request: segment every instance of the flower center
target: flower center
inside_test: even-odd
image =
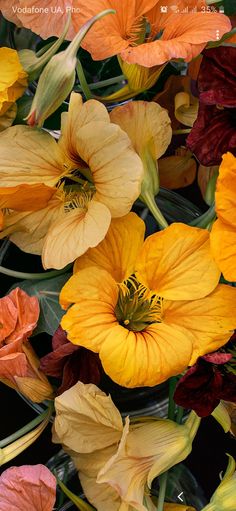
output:
[[[134,274],[130,278],[120,285],[118,301],[115,310],[115,314],[120,324],[129,330],[134,331],[142,331],[149,325],[153,323],[158,323],[162,321],[162,299],[155,294],[151,294],[149,290],[136,279]]]
[[[64,210],[66,213],[70,212],[75,209],[79,209],[83,210],[83,211],[87,209],[88,204],[91,200],[94,194],[94,190],[88,187],[84,188],[82,187],[77,190],[73,190],[67,191],[64,192]]]

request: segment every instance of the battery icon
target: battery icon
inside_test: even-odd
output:
[[[219,13],[223,13],[224,15],[224,6],[223,5],[219,7]]]

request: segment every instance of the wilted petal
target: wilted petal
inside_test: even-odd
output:
[[[38,319],[40,310],[39,305],[38,299],[35,297],[31,297],[24,291],[18,287],[12,290],[8,296],[11,300],[17,309],[17,322],[13,332],[5,339],[5,343],[10,343],[17,340],[21,339],[25,339],[31,335],[37,324]]]
[[[64,444],[76,453],[90,453],[97,449],[102,449],[111,445],[119,441],[123,427],[121,415],[113,403],[110,396],[106,396],[99,388],[92,384],[85,385],[79,381],[75,386],[65,392],[60,396],[55,399],[56,416],[54,426],[56,441]]]
[[[24,465],[19,467],[12,467],[3,472],[0,478],[1,511],[16,511],[29,509],[32,511],[52,511],[56,498],[56,479],[46,467],[42,465]]]

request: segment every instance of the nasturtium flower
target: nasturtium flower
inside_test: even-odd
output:
[[[198,55],[204,48],[209,40],[217,40],[216,25],[221,37],[232,28],[230,21],[225,15],[217,13],[189,12],[185,13],[180,12],[186,7],[196,7],[196,1],[176,0],[175,6],[180,11],[177,15],[171,8],[173,4],[172,0],[164,1],[168,11],[164,14],[160,7],[160,2],[156,0],[132,0],[127,7],[127,0],[96,0],[89,4],[86,0],[74,0],[74,6],[78,8],[78,12],[72,14],[72,20],[76,31],[90,18],[105,8],[114,8],[117,13],[113,16],[105,18],[94,27],[86,37],[83,43],[83,47],[90,52],[94,60],[99,60],[119,54],[124,61],[133,64],[138,64],[148,68],[165,63],[172,59],[181,58],[188,62]],[[197,9],[200,11],[202,5],[206,5],[205,1],[197,1]]]
[[[104,241],[95,249],[90,250],[76,262],[76,272],[61,289],[60,302],[64,309],[73,303],[62,319],[61,324],[71,342],[85,347],[99,354],[105,372],[117,383],[126,387],[151,386],[161,383],[173,375],[179,374],[189,365],[193,365],[200,356],[217,349],[228,341],[235,326],[235,289],[225,285],[218,285],[220,273],[211,255],[208,231],[192,227],[179,223],[173,224],[164,230],[148,237],[143,243],[145,223],[132,212],[122,219],[116,219],[112,224]]]
[[[112,217],[119,217],[128,213],[140,192],[143,172],[142,162],[131,146],[130,138],[116,125],[111,123],[106,108],[99,101],[91,100],[82,105],[82,97],[78,94],[72,93],[68,113],[62,113],[62,133],[58,143],[45,131],[24,126],[14,126],[3,132],[0,137],[0,177],[1,181],[0,202],[1,208],[1,193],[8,192],[11,187],[23,186],[28,188],[22,191],[22,197],[27,191],[27,200],[31,190],[30,204],[33,202],[36,184],[38,185],[37,194],[48,197],[45,207],[38,204],[35,196],[35,205],[22,212],[19,207],[14,207],[14,200],[4,216],[4,228],[0,237],[8,236],[20,248],[28,253],[42,254],[42,261],[45,268],[61,268],[83,253],[89,248],[98,244],[104,237],[107,231]],[[19,199],[16,194],[15,199],[18,205]],[[53,192],[51,198],[49,189]]]
[[[10,467],[1,474],[0,479],[1,511],[13,511],[26,510],[30,509],[32,511],[53,511],[56,499],[56,479],[47,467],[39,464],[40,465],[24,465],[17,467]]]
[[[39,369],[39,361],[32,348],[29,343],[28,339],[37,324],[39,313],[39,305],[36,297],[31,297],[20,288],[16,288],[7,295],[0,299],[0,381],[21,392],[26,396],[33,401],[39,402],[52,397],[53,390],[46,377]]]
[[[204,507],[202,511],[235,511],[236,493],[236,480],[235,461],[232,456],[228,455],[229,459],[228,466],[223,478],[221,482],[211,498],[209,504]]]
[[[236,375],[228,371],[225,365],[232,358],[232,354],[217,352],[208,354],[199,358],[196,364],[188,370],[184,376],[179,381],[175,389],[174,399],[177,404],[186,408],[193,409],[200,417],[209,416],[222,400],[230,401],[236,403]]]
[[[149,496],[149,492],[153,479],[187,457],[192,448],[192,443],[201,421],[193,411],[183,426],[166,419],[152,418],[145,420],[140,419],[132,423],[127,416],[123,425],[120,413],[110,398],[95,385],[84,385],[79,381],[75,386],[65,392],[55,400],[56,415],[54,425],[53,442],[62,443],[65,450],[69,450],[78,470],[81,483],[86,496],[98,511],[122,510],[131,511],[137,510],[144,511],[154,511],[155,507]]]
[[[27,86],[27,74],[24,70],[20,62],[17,51],[3,46],[0,50],[0,131],[4,130],[12,124],[16,115],[16,108],[15,103],[18,98],[22,96]]]
[[[52,36],[60,36],[63,29],[66,23],[69,12],[71,12],[73,5],[73,0],[12,0],[9,2],[1,2],[1,10],[4,17],[19,26],[24,26],[45,39]],[[72,24],[67,35],[68,39],[72,39],[75,34]]]
[[[236,169],[236,157],[229,153],[223,154],[223,160],[219,168],[219,175],[217,179],[215,196],[216,204],[216,212],[218,217],[213,225],[210,237],[212,254],[226,280],[231,281],[236,281],[236,193],[235,189]]]

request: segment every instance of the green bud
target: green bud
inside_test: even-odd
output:
[[[77,52],[84,37],[95,22],[108,14],[115,13],[113,9],[108,9],[95,16],[83,25],[73,40],[69,45],[66,50],[54,55],[45,67],[40,77],[34,99],[29,113],[26,118],[29,125],[33,127],[36,126],[41,127],[46,119],[54,112],[58,109],[58,108],[68,96],[73,88],[75,80],[75,70],[77,62]]]

